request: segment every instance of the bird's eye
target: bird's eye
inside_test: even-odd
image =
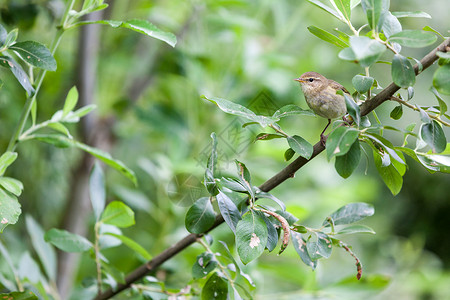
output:
[[[313,78],[309,78],[309,82],[313,82],[315,80]]]

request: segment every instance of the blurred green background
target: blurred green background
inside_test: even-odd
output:
[[[221,0],[123,1],[106,1],[110,6],[102,17],[115,20],[146,19],[163,29],[175,33],[179,41],[175,48],[125,29],[99,28],[98,50],[93,61],[96,79],[93,98],[98,107],[93,116],[95,128],[87,127],[87,131],[102,131],[106,137],[105,148],[135,171],[140,185],[136,189],[116,171],[107,168],[108,200],[119,199],[131,206],[136,214],[136,225],[123,231],[155,255],[186,235],[184,216],[189,205],[205,193],[201,183],[212,131],[217,132],[221,175],[234,175],[234,158],[244,162],[252,173],[253,183],[258,186],[284,167],[283,153],[288,148],[285,140],[253,142],[255,136],[263,130],[255,125],[241,128],[243,121],[221,111],[211,103],[201,98],[202,95],[225,98],[246,106],[262,114],[269,114],[288,103],[307,108],[299,86],[292,79],[307,71],[316,71],[338,81],[350,90],[352,76],[364,71],[355,64],[338,60],[339,49],[318,39],[306,29],[312,25],[331,31],[334,27],[346,31],[346,26],[306,1],[242,0]],[[344,251],[335,250],[331,258],[320,262],[315,273],[305,266],[293,249],[288,248],[282,256],[267,253],[244,268],[256,282],[255,299],[445,299],[450,293],[450,238],[448,223],[450,200],[448,191],[449,177],[443,174],[430,174],[410,158],[401,193],[394,198],[378,176],[371,160],[363,158],[357,171],[346,181],[334,171],[334,161],[328,163],[323,153],[290,179],[272,191],[307,226],[318,227],[325,216],[349,202],[368,202],[375,206],[375,215],[364,222],[376,231],[376,235],[359,235],[346,240],[363,262],[363,280],[356,282],[354,260]],[[32,252],[24,224],[25,214],[32,215],[46,230],[63,225],[83,154],[73,149],[59,149],[36,142],[28,142],[18,146],[19,158],[9,170],[9,175],[23,181],[25,189],[20,199],[23,213],[17,225],[7,227],[0,238],[17,260],[24,251]],[[19,27],[19,41],[34,40],[49,45],[54,32],[54,23],[65,3],[58,0],[14,1],[1,0],[1,23],[9,30]],[[38,98],[38,120],[45,120],[62,107],[67,91],[79,81],[80,30],[66,33],[56,55],[58,71],[48,73]],[[0,76],[4,83],[0,93],[0,149],[5,150],[25,100],[24,93],[13,77],[3,68]],[[391,0],[391,11],[426,11],[433,19],[412,18],[401,20],[404,29],[419,29],[428,25],[448,36],[447,1]],[[181,288],[189,283],[191,268],[196,256],[204,250],[196,244],[165,264],[156,275],[171,287]],[[311,117],[289,117],[279,123],[286,133],[299,135],[315,144],[327,120]],[[126,274],[143,262],[124,246],[106,250],[104,254]],[[431,67],[418,77],[413,102],[427,104],[436,100],[428,90],[435,68]],[[396,104],[386,103],[376,110],[383,122],[404,128],[411,123],[420,123],[419,114],[407,111],[399,121],[389,120],[389,113]],[[74,289],[79,291],[83,277],[94,277],[95,265],[87,255],[79,262]],[[389,65],[378,64],[370,71],[383,87],[391,82]],[[223,240],[233,247],[233,234],[223,225],[211,233],[215,241]],[[366,21],[360,5],[353,11],[352,22],[359,27]],[[430,49],[408,49],[406,54],[419,59]],[[86,138],[78,125],[70,128],[81,140]],[[92,238],[92,215],[87,222],[88,237]],[[393,134],[390,138],[400,144],[402,136]]]

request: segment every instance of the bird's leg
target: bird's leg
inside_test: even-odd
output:
[[[320,141],[323,146],[325,146],[325,138],[324,133],[330,124],[331,123],[331,119],[328,119],[328,122],[326,126],[323,130],[321,134],[320,135]]]

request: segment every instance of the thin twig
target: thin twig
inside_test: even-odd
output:
[[[420,111],[418,107],[407,102],[397,97],[393,96],[389,99],[395,101],[403,105],[416,111]],[[439,122],[445,126],[450,127],[450,123],[446,122],[443,120],[438,116],[427,113],[427,114],[430,118],[434,119]]]
[[[118,285],[115,290],[109,289],[102,294],[96,297],[95,300],[108,299],[128,288],[136,281],[141,279],[144,276],[153,271],[163,263],[171,258],[195,242],[203,235],[195,234],[189,234],[181,240],[161,253],[145,264],[140,266],[128,275],[125,279],[125,283]],[[298,170],[315,157],[322,152],[325,148],[319,140],[314,146],[313,154],[309,160],[299,157],[271,178],[258,187],[264,192],[268,192],[293,176]],[[364,102],[361,106],[361,115],[363,116],[368,114],[384,102],[390,99],[399,88],[396,84],[392,83],[374,97]],[[434,63],[438,58],[436,54],[437,51],[446,52],[446,47],[450,47],[450,39],[448,39],[429,53],[420,61],[424,70]],[[206,233],[212,230],[224,222],[223,216],[218,215],[214,224]],[[416,75],[420,72],[417,63],[414,67]]]

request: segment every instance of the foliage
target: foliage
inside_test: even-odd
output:
[[[0,125],[13,123],[14,110],[22,112],[15,129],[1,130],[0,137],[10,141],[0,158],[0,231],[13,235],[20,224],[22,211],[26,212],[25,223],[32,246],[27,250],[20,239],[2,239],[0,273],[3,296],[21,299],[57,299],[68,295],[59,295],[56,249],[80,254],[82,258],[72,299],[101,298],[126,288],[123,297],[159,299],[191,296],[203,299],[251,299],[260,293],[299,291],[295,298],[308,297],[309,290],[333,297],[342,293],[381,291],[397,279],[373,272],[380,256],[399,250],[376,235],[368,242],[354,234],[383,232],[388,223],[379,208],[362,202],[377,198],[377,193],[358,174],[363,156],[366,161],[366,172],[376,171],[393,195],[398,195],[407,183],[406,171],[417,163],[431,173],[448,173],[450,149],[446,134],[450,119],[444,94],[449,95],[449,52],[436,52],[439,58],[429,95],[435,102],[422,98],[417,75],[425,68],[418,59],[425,51],[411,55],[408,48],[428,48],[444,36],[428,25],[417,31],[416,23],[407,23],[410,18],[432,18],[425,12],[391,11],[390,1],[310,0],[295,7],[287,3],[256,5],[246,1],[191,3],[155,3],[150,6],[141,0],[126,4],[111,0],[111,18],[127,5],[135,7],[127,21],[105,20],[85,20],[83,16],[109,8],[102,0],[69,0],[59,14],[48,13],[48,17],[57,19],[56,32],[31,34],[32,38],[18,38],[27,35],[27,26],[7,22],[6,16],[18,12],[25,4],[10,3],[0,8],[4,27],[0,24],[0,64],[3,68],[6,95],[26,95],[26,102],[0,100],[0,110],[7,106],[8,110]],[[297,178],[273,193],[257,183],[267,179],[283,161],[308,161],[316,157],[319,144],[310,144],[315,137],[313,112],[294,105],[285,80],[286,70],[299,68],[285,52],[291,47],[300,55],[291,37],[307,4],[312,4],[348,28],[331,30],[319,27],[334,27],[332,19],[316,18],[313,25],[307,27],[310,33],[338,49],[335,57],[320,54],[320,61],[347,69],[354,91],[351,96],[344,94],[348,113],[344,122],[336,121],[326,143],[326,156],[329,162],[334,159],[335,171],[346,180],[340,185],[354,188],[347,192],[332,190],[326,197],[329,174],[323,164],[312,176]],[[67,155],[56,163],[59,170],[74,168],[77,148],[118,171],[106,177],[99,162],[92,168],[89,180],[89,195],[93,212],[87,224],[89,234],[83,235],[61,229],[53,210],[45,210],[53,204],[35,190],[34,184],[57,199],[57,183],[36,177],[30,168],[21,168],[38,147],[49,152],[48,156]],[[67,50],[73,29],[92,24],[102,25],[115,35],[104,40],[98,98],[98,104],[81,107],[77,87],[66,85],[58,78],[73,71]],[[85,122],[91,113],[103,115],[105,119],[121,119],[110,130],[118,140],[112,155],[79,138],[74,127]],[[248,158],[235,149],[232,155],[237,171],[230,170],[225,153],[229,147],[223,140],[226,128],[219,115],[198,98],[201,93],[224,112],[245,121],[236,131],[250,133],[251,138],[237,142],[248,146]],[[380,73],[391,74],[392,82],[402,90],[389,99],[397,105],[389,112],[380,109],[369,113],[364,106],[381,93],[388,76]],[[267,112],[226,99],[248,98],[261,88],[282,105]],[[180,176],[200,169],[199,164],[206,166],[202,171],[203,184],[191,187],[191,177]],[[405,245],[397,254],[414,259],[423,245]],[[337,275],[328,269],[337,259],[341,271],[352,259],[357,269]],[[303,67],[325,67],[309,59],[302,48],[301,57],[293,58]],[[183,224],[194,247],[185,250],[182,258],[171,257],[188,246],[181,237]],[[180,42],[174,51],[177,37],[142,19],[149,17],[176,32]],[[308,271],[318,269],[328,277],[329,285],[319,284]],[[193,161],[211,131],[212,142],[201,159]],[[143,42],[122,27],[160,41]],[[272,286],[259,284],[259,274],[268,275],[275,282]],[[360,244],[378,240],[383,252],[371,245],[361,251]],[[45,214],[41,220],[27,201],[31,200]],[[51,169],[47,172],[71,185],[70,179]],[[148,82],[153,83],[143,95],[132,95]],[[47,168],[51,165],[41,153],[37,160]],[[216,229],[212,238],[208,233],[224,221],[229,227]],[[43,41],[54,33],[54,41],[48,48]],[[151,270],[153,276],[136,275],[142,269]],[[405,125],[415,114],[420,124]],[[235,41],[242,43],[244,50],[235,50]],[[356,223],[373,215],[366,220],[372,227]],[[274,38],[268,42],[267,32],[271,30]],[[256,41],[248,32],[261,34]],[[31,182],[22,174],[30,171]],[[158,252],[168,256],[161,262]],[[244,8],[252,12],[249,16],[243,15]],[[402,265],[403,273],[413,267]],[[294,265],[301,261],[307,268]],[[401,135],[400,142],[391,134]],[[426,104],[412,104],[417,99]],[[277,247],[279,256],[271,254]]]

